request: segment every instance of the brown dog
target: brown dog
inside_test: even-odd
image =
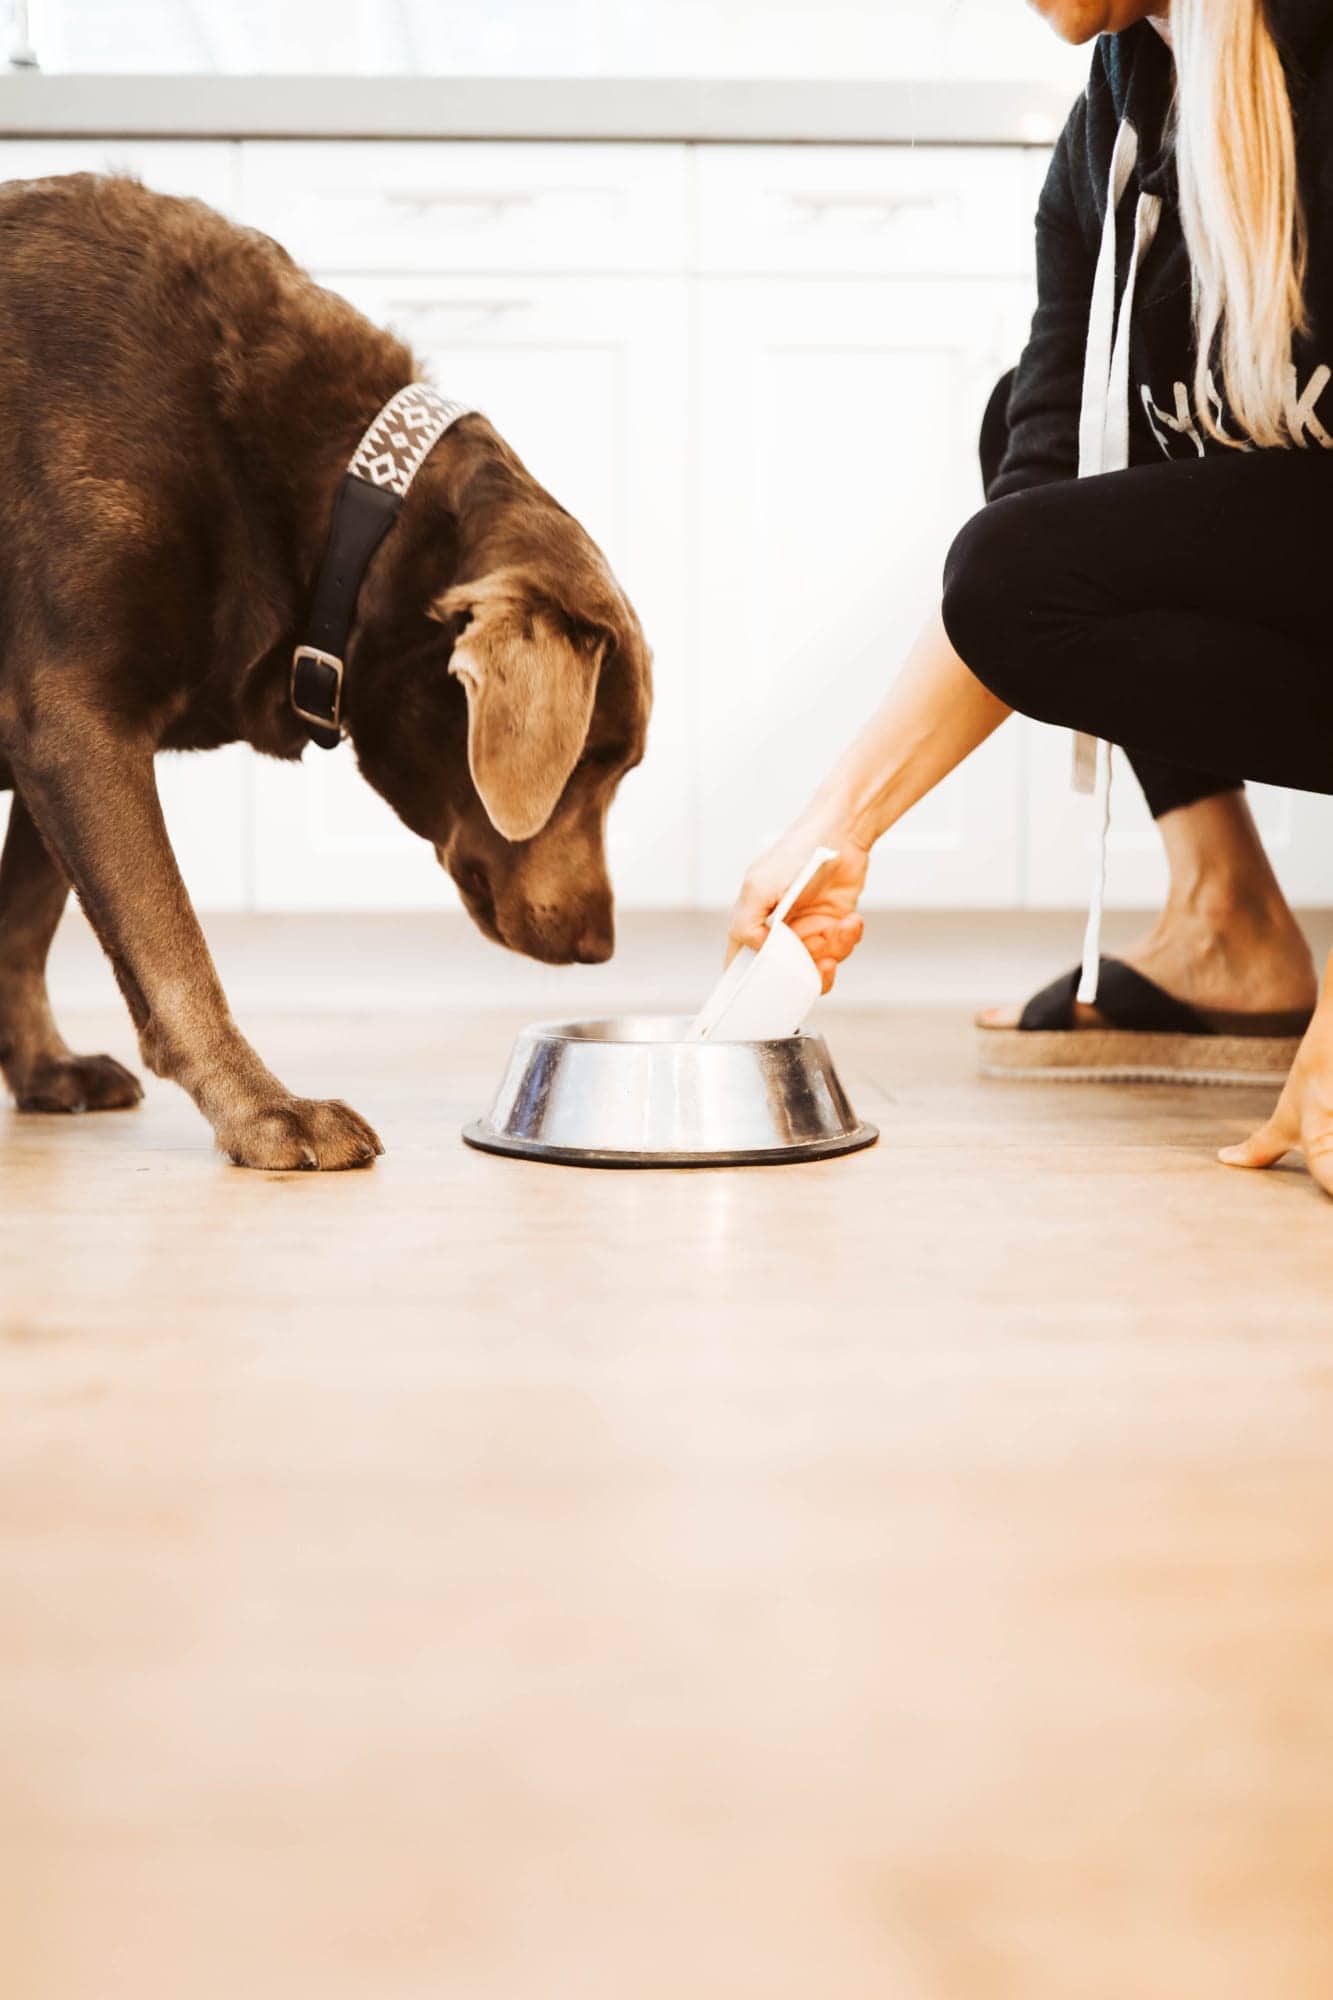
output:
[[[204,749],[239,739],[276,758],[299,758],[308,736],[289,699],[289,670],[341,478],[368,422],[419,371],[406,347],[309,279],[272,240],[232,225],[199,203],[156,196],[129,180],[82,175],[0,188],[0,617],[0,786],[15,792],[0,873],[0,1062],[19,1106],[36,1111],[126,1107],[141,1095],[137,1081],[108,1057],[74,1057],[55,1028],[44,987],[47,950],[72,883],[113,965],[150,1069],[183,1085],[237,1164],[266,1168],[357,1166],[383,1149],[366,1122],[342,1103],[294,1099],[236,1029],[169,844],[152,773],[157,749]],[[604,816],[620,778],[642,755],[650,698],[650,658],[637,618],[595,546],[480,416],[464,416],[433,446],[365,575],[346,659],[342,717],[365,777],[436,851],[486,935],[547,962],[603,961],[613,950],[612,900],[603,847]]]

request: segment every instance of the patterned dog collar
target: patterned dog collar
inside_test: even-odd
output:
[[[290,680],[290,704],[306,726],[309,738],[321,748],[334,749],[342,736],[342,698],[346,651],[360,586],[372,555],[396,518],[407,492],[434,445],[455,422],[472,412],[469,407],[444,397],[427,383],[411,383],[394,395],[380,410],[360,440],[337,491],[325,548],[305,623],[305,640],[294,650]]]
[[[361,439],[348,467],[350,474],[374,486],[392,491],[402,499],[431,449],[448,428],[469,411],[467,406],[446,398],[427,383],[412,383],[403,388],[381,409]]]

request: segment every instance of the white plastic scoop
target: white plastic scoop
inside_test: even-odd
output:
[[[822,989],[820,972],[803,942],[784,920],[813,877],[838,853],[820,846],[814,852],[785,891],[768,920],[769,935],[758,952],[745,946],[737,953],[686,1032],[685,1040],[752,1041],[778,1040],[796,1034]]]

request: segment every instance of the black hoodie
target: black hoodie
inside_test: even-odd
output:
[[[1117,294],[1122,294],[1131,260],[1136,198],[1143,193],[1162,197],[1158,230],[1139,270],[1130,334],[1130,463],[1230,449],[1204,432],[1193,409],[1194,350],[1189,263],[1182,230],[1170,133],[1174,70],[1170,48],[1147,21],[1096,44],[1089,84],[1061,133],[1037,215],[1038,306],[1009,400],[1009,445],[988,499],[1077,473],[1078,427],[1093,278],[1104,223],[1112,152],[1122,120],[1132,123],[1139,138],[1138,163],[1117,213]],[[1311,329],[1293,351],[1302,442],[1333,448],[1333,0],[1267,0],[1268,12],[1283,55],[1296,125],[1299,174],[1310,244],[1306,299]],[[1236,431],[1223,409],[1223,427]]]

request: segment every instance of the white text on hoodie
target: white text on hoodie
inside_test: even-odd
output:
[[[1205,456],[1205,436],[1186,384],[1178,380],[1173,386],[1172,410],[1161,408],[1148,384],[1140,384],[1140,394],[1147,420],[1162,451],[1168,458],[1180,455],[1172,442],[1176,438],[1187,439],[1198,456]],[[1292,366],[1287,407],[1288,426],[1293,440],[1300,445],[1312,443],[1326,449],[1333,449],[1333,437],[1316,414],[1317,403],[1333,377],[1333,369],[1322,363],[1312,373],[1301,391],[1296,368]],[[1211,375],[1208,379],[1209,397],[1215,421],[1225,433],[1222,402]]]

